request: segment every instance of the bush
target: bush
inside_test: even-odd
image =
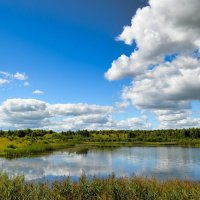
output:
[[[11,144],[7,146],[7,148],[16,149],[17,147],[13,144]]]

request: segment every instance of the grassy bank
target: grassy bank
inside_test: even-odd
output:
[[[34,130],[26,129],[28,130],[6,131],[0,131],[0,156],[10,157],[8,158],[37,154],[51,151],[61,149],[65,149],[73,146],[78,145],[84,146],[89,148],[91,147],[98,148],[105,147],[105,148],[125,146],[167,146],[173,145],[180,146],[185,146],[200,147],[200,129],[196,128],[196,129],[165,130],[153,130],[145,131],[138,130],[134,131],[124,130],[113,131],[115,130],[99,131],[89,131],[85,130],[73,132],[74,131],[69,131],[58,133],[52,131],[38,130]]]
[[[157,181],[153,179],[147,179],[135,177],[136,178],[124,178],[118,179],[113,176],[106,179],[102,179],[94,178],[92,180],[88,180],[84,177],[81,177],[79,182],[73,182],[69,178],[61,182],[53,182],[52,184],[42,183],[29,183],[24,181],[23,177],[15,177],[10,179],[6,174],[0,174],[0,199],[7,200],[45,200],[63,200],[67,199],[71,200],[75,199],[76,200],[82,199],[93,200],[101,199],[102,200],[113,200],[111,199],[120,200],[200,200],[200,183],[176,180],[161,182]]]
[[[26,135],[23,137],[8,135],[10,136],[1,136],[0,139],[0,156],[3,156],[8,158],[12,158],[25,156],[29,156],[48,152],[61,149],[72,147],[75,145],[72,141],[64,141],[53,134],[48,134],[48,133],[41,136],[32,136]]]

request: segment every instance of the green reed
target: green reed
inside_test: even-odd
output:
[[[81,177],[78,182],[73,182],[69,177],[62,181],[55,181],[52,183],[36,183],[26,182],[23,176],[18,176],[10,178],[4,173],[0,173],[0,199],[5,200],[99,200],[97,199],[106,200],[165,200],[200,200],[200,182],[192,182],[180,180],[176,180],[160,181],[153,179],[148,179],[140,177],[124,178],[116,178],[115,176],[111,176],[105,179],[94,178],[92,179],[88,179],[84,176]]]

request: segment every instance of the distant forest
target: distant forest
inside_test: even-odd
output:
[[[37,137],[41,137],[47,134],[54,134],[58,136],[59,135],[65,137],[77,136],[86,137],[91,137],[94,135],[98,136],[99,135],[108,135],[112,136],[114,133],[115,137],[117,134],[119,137],[123,135],[123,137],[130,138],[137,138],[137,140],[142,140],[146,138],[174,138],[178,139],[187,138],[193,138],[195,139],[200,138],[200,128],[190,128],[188,129],[177,129],[157,130],[98,130],[100,131],[94,130],[86,130],[70,131],[72,130],[67,131],[63,131],[59,133],[51,130],[33,130],[29,129],[21,130],[10,130],[6,131],[0,130],[0,137],[7,137],[11,136],[22,137],[28,136]]]

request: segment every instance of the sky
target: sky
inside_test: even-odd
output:
[[[34,129],[51,129],[56,131],[86,129],[156,129],[177,128],[200,127],[200,56],[199,52],[200,42],[200,0],[181,0],[177,2],[170,0],[84,0],[60,0],[56,1],[50,0],[37,0],[33,1],[19,0],[0,0],[0,130],[33,128]]]

